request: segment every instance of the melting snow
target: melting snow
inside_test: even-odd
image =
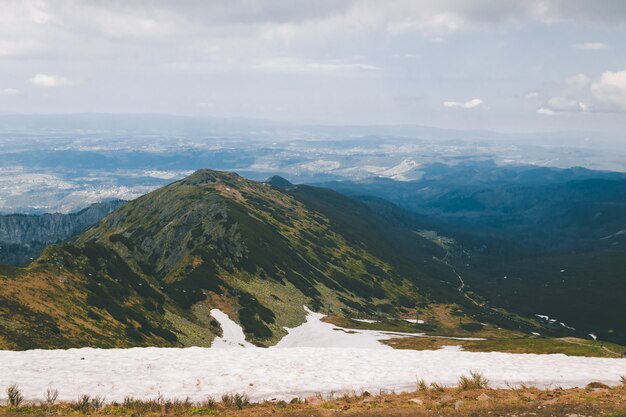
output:
[[[212,309],[210,312],[213,317],[218,321],[223,332],[222,337],[216,337],[211,345],[212,348],[222,348],[245,347],[255,347],[251,343],[247,342],[243,331],[239,324],[230,319],[227,315],[218,309]]]
[[[379,342],[379,341],[401,336],[419,336],[420,334],[405,333],[365,330],[349,329],[341,328],[321,320],[325,315],[314,312],[305,307],[307,313],[306,322],[296,328],[286,329],[288,333],[276,346],[276,348],[292,348],[296,347],[351,348],[385,349],[392,350],[392,348]]]
[[[20,386],[27,400],[42,400],[47,387],[59,389],[59,400],[75,400],[82,394],[101,395],[108,401],[122,401],[125,396],[146,399],[155,398],[159,392],[166,398],[189,398],[195,401],[204,400],[208,395],[218,398],[224,393],[245,392],[254,400],[278,398],[282,399],[313,394],[365,389],[375,393],[380,389],[401,391],[414,390],[417,379],[454,385],[461,374],[474,370],[484,373],[495,387],[522,383],[539,387],[556,386],[568,387],[583,386],[593,380],[617,385],[621,375],[626,374],[626,359],[615,359],[498,353],[481,353],[450,350],[422,351],[357,348],[321,348],[300,347],[261,349],[162,348],[104,349],[35,350],[19,352],[0,351],[0,362],[3,368],[0,374],[0,388],[15,383]]]
[[[423,324],[425,323],[424,320],[418,319],[403,319],[406,321],[415,324]]]
[[[565,387],[584,386],[592,380],[618,385],[621,375],[626,374],[626,359],[614,359],[522,354],[465,352],[456,347],[430,351],[393,350],[379,342],[384,339],[417,334],[362,330],[342,329],[320,320],[324,315],[309,311],[305,323],[293,329],[275,347],[267,349],[255,347],[245,340],[242,328],[219,309],[210,312],[222,327],[223,336],[215,340],[212,348],[163,348],[34,350],[18,352],[0,351],[0,397],[6,387],[14,383],[19,385],[28,401],[41,401],[48,387],[59,389],[59,400],[75,400],[82,394],[103,396],[108,401],[121,401],[127,396],[143,399],[154,399],[159,393],[166,398],[189,398],[196,402],[211,396],[218,398],[225,393],[245,392],[254,400],[273,399],[287,399],[321,393],[367,390],[376,393],[379,389],[401,391],[415,390],[416,379],[452,385],[456,383],[459,376],[473,370],[481,372],[497,387],[520,383],[541,387],[560,386]]]

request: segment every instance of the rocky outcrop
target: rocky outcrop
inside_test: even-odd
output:
[[[38,256],[46,245],[64,241],[88,228],[125,203],[121,199],[94,204],[76,213],[63,214],[59,213],[38,215],[13,214],[0,216],[0,263],[19,266],[25,265]]]

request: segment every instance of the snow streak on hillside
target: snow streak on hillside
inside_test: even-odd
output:
[[[225,348],[248,347],[253,347],[255,346],[245,340],[245,335],[241,326],[232,320],[223,312],[218,309],[212,309],[211,314],[219,323],[223,333],[221,337],[216,337],[211,346],[213,348]]]

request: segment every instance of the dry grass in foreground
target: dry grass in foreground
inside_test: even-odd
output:
[[[523,417],[574,416],[626,417],[626,377],[620,387],[609,387],[600,383],[591,383],[586,388],[572,389],[541,389],[525,387],[512,387],[508,389],[488,389],[488,380],[478,373],[472,373],[460,378],[458,387],[450,387],[418,381],[415,392],[402,394],[384,393],[373,394],[366,392],[326,396],[318,395],[305,399],[296,398],[290,402],[272,401],[251,404],[245,394],[224,395],[219,401],[211,398],[199,403],[193,403],[187,400],[170,401],[158,396],[154,400],[144,401],[127,398],[121,403],[106,404],[104,398],[83,395],[73,403],[56,403],[58,392],[52,389],[45,393],[46,400],[40,404],[25,404],[17,386],[8,387],[7,393],[7,405],[0,407],[0,416],[78,416],[87,415],[99,417],[131,416],[135,417],[164,416],[226,416],[241,417],[264,416],[287,417],[316,417],[337,416],[370,417],[378,416],[389,417],[419,416],[464,417],[497,416]]]

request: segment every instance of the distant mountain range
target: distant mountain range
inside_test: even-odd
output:
[[[88,346],[207,346],[221,330],[208,311],[219,307],[242,325],[249,341],[261,346],[274,345],[285,333],[284,327],[294,327],[304,320],[303,304],[340,320],[356,317],[374,317],[394,324],[393,329],[466,337],[480,334],[484,322],[520,337],[534,333],[549,336],[585,336],[592,332],[606,341],[625,342],[624,320],[626,260],[618,227],[624,216],[620,210],[600,212],[613,214],[587,217],[566,208],[598,203],[603,209],[621,204],[623,180],[613,173],[591,173],[584,170],[519,170],[514,174],[475,172],[476,180],[440,169],[440,177],[411,182],[376,180],[327,183],[350,197],[327,188],[294,184],[279,176],[260,183],[226,172],[202,170],[125,204],[115,202],[66,217],[11,216],[12,239],[62,240],[79,222],[85,230],[59,244],[51,245],[26,268],[0,266],[0,347],[13,349]],[[571,221],[583,229],[562,229],[567,248],[546,237]],[[409,327],[402,317],[429,316],[429,322]],[[551,221],[542,223],[532,218],[559,209]],[[468,190],[467,180],[476,184],[475,194]],[[597,234],[588,236],[585,227]],[[595,238],[606,232],[613,236]]]
[[[377,199],[384,199],[394,203],[407,214],[418,217],[425,228],[455,241],[449,260],[466,281],[468,288],[484,296],[495,305],[527,315],[546,315],[557,324],[562,323],[609,340],[626,342],[626,322],[620,318],[626,315],[626,179],[623,173],[592,171],[580,168],[564,169],[529,167],[498,167],[470,162],[452,166],[430,167],[419,181],[401,182],[384,179],[333,182],[320,184],[361,200],[374,208],[380,204]]]
[[[81,232],[96,223],[109,213],[125,203],[119,200],[115,200],[93,204],[75,213],[63,214],[59,213],[36,215],[14,214],[10,215],[0,215],[0,263],[18,266],[26,265],[40,254],[47,244],[59,243]]]

